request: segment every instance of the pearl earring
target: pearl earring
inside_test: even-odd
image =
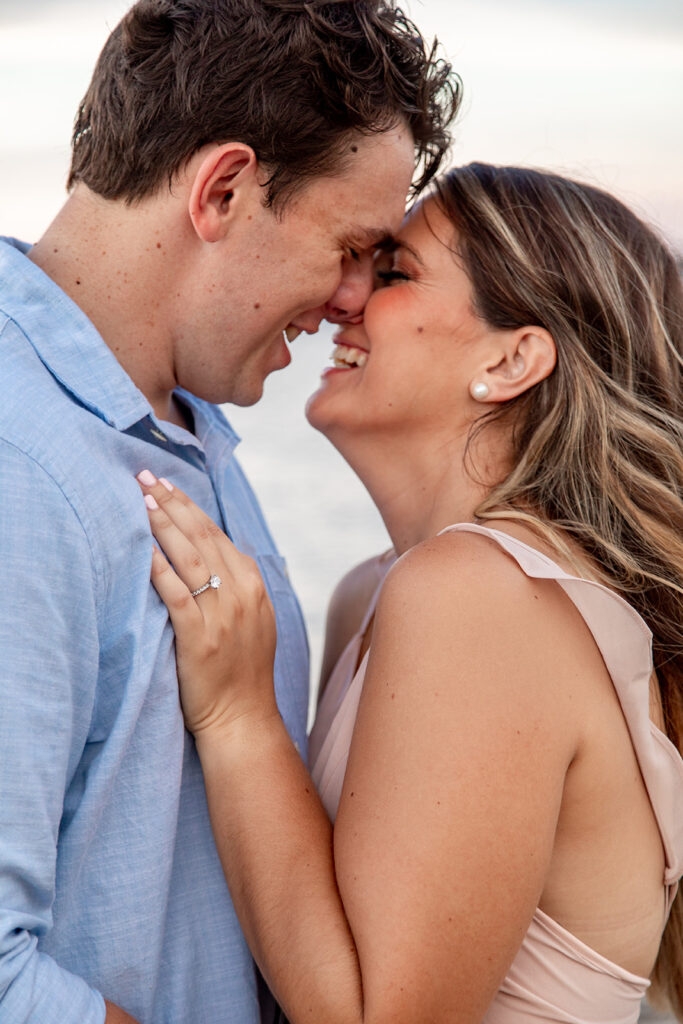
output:
[[[483,382],[476,382],[471,384],[470,389],[471,396],[478,401],[483,401],[489,396],[489,388],[487,384]]]

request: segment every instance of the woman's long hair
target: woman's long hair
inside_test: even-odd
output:
[[[675,259],[655,233],[613,197],[593,187],[534,170],[474,164],[450,171],[436,183],[435,198],[456,229],[455,252],[472,281],[476,314],[495,329],[513,329],[527,325],[539,325],[551,332],[557,347],[557,367],[547,379],[479,421],[478,430],[489,420],[512,416],[513,469],[476,510],[477,517],[523,519],[568,556],[562,537],[572,538],[592,560],[603,583],[622,595],[641,615],[652,631],[654,663],[659,679],[667,734],[680,751],[683,740],[683,288]],[[678,892],[653,974],[653,992],[683,1020],[683,897]]]

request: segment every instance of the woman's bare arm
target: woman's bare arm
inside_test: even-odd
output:
[[[437,539],[408,554],[390,573],[381,594],[363,694],[334,835],[308,775],[289,739],[273,702],[270,669],[247,651],[263,648],[263,638],[245,636],[260,591],[247,565],[248,584],[239,581],[248,560],[225,546],[225,581],[219,602],[187,600],[187,587],[155,556],[154,581],[170,608],[177,634],[184,707],[202,719],[190,719],[203,767],[216,842],[238,915],[258,963],[290,1020],[377,1024],[422,1021],[478,1022],[515,955],[538,901],[549,864],[565,774],[575,749],[578,724],[562,656],[562,606],[553,603],[556,585],[529,580],[481,539],[461,535]],[[151,512],[152,526],[182,575],[183,559],[160,510]],[[206,523],[193,535],[198,548],[206,547]],[[215,572],[218,546],[204,553]],[[231,695],[224,702],[225,678],[233,675]],[[168,512],[178,516],[173,502],[158,494]],[[236,591],[241,612],[229,607]]]

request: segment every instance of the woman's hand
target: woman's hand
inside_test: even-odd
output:
[[[176,650],[181,699],[186,725],[196,736],[217,728],[228,728],[244,715],[266,718],[277,712],[273,687],[273,667],[276,643],[275,614],[258,568],[252,559],[239,552],[217,525],[181,491],[145,470],[137,479],[144,493],[153,535],[167,556],[154,548],[150,580],[167,606],[176,637]],[[211,586],[195,597],[191,595],[216,575],[222,581],[217,589]]]

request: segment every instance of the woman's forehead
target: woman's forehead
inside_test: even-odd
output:
[[[413,206],[406,216],[393,246],[397,250],[403,249],[411,253],[421,262],[437,260],[452,256],[456,237],[456,229],[435,198],[430,195]]]

